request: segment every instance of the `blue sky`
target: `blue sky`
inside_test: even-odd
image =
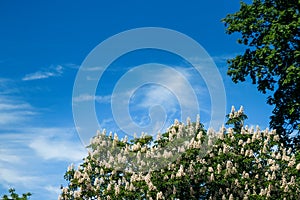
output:
[[[257,92],[255,87],[249,82],[233,84],[226,74],[226,60],[243,51],[243,47],[236,43],[237,35],[227,36],[224,31],[224,25],[219,21],[228,14],[238,10],[240,1],[200,1],[194,0],[186,2],[182,1],[76,1],[9,1],[1,0],[0,5],[0,189],[0,194],[4,194],[9,187],[14,187],[19,192],[33,192],[31,199],[57,199],[60,184],[64,184],[63,175],[68,165],[72,163],[79,163],[86,154],[86,150],[81,142],[73,120],[72,105],[72,93],[76,75],[83,61],[94,48],[101,42],[114,35],[127,30],[143,27],[159,27],[171,29],[182,33],[198,41],[213,59],[223,79],[226,95],[226,109],[228,113],[232,105],[238,107],[242,104],[248,117],[246,124],[253,125],[259,125],[263,128],[267,127],[269,117],[272,108],[265,104],[266,96]],[[205,83],[185,61],[165,52],[154,50],[144,50],[130,53],[119,58],[107,69],[101,78],[95,98],[97,115],[101,128],[105,128],[109,131],[121,131],[115,122],[112,114],[110,102],[114,87],[124,74],[136,66],[152,62],[162,63],[171,67],[185,76],[192,86],[199,100],[200,114],[204,124],[209,120],[211,103]],[[180,116],[178,109],[179,100],[168,88],[155,84],[142,85],[130,98],[128,105],[132,119],[142,127],[150,123],[148,108],[154,105],[158,105],[164,108],[167,116],[165,126],[170,125],[171,121]],[[172,83],[181,82],[175,77],[162,72],[159,77]],[[77,102],[93,100],[88,96],[83,96],[73,101]],[[195,115],[190,117],[195,120]]]

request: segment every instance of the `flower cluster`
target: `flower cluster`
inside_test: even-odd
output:
[[[65,175],[68,185],[62,189],[59,200],[76,199],[187,199],[300,199],[300,153],[287,148],[279,142],[279,135],[274,131],[256,129],[245,126],[238,131],[232,128],[223,127],[217,132],[210,130],[206,131],[197,119],[196,123],[192,123],[188,119],[186,125],[177,121],[163,134],[159,134],[154,142],[151,136],[143,134],[140,138],[135,138],[129,142],[127,138],[121,139],[111,133],[107,135],[105,131],[99,133],[92,139],[90,147],[91,151],[80,166],[76,169],[71,165]],[[243,116],[243,111],[239,110],[239,116]]]

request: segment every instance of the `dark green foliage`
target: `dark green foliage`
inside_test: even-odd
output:
[[[29,198],[32,194],[30,193],[22,194],[22,196],[19,196],[16,192],[15,194],[15,189],[11,188],[10,190],[9,188],[9,193],[11,194],[7,195],[3,195],[1,198],[1,200],[28,200]]]
[[[228,70],[228,74],[235,83],[246,81],[246,77],[250,76],[252,83],[257,85],[257,89],[263,93],[270,92],[266,102],[274,107],[270,121],[270,127],[276,129],[280,135],[283,142],[290,145],[291,139],[291,133],[296,133],[298,140],[294,137],[294,144],[299,143],[300,127],[300,51],[299,47],[300,41],[300,0],[253,0],[252,4],[241,3],[240,11],[228,15],[222,20],[225,24],[227,33],[231,34],[236,32],[241,34],[241,38],[238,39],[238,43],[245,45],[246,49],[244,53],[228,61],[229,66]]]

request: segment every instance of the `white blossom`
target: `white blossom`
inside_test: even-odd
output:
[[[156,199],[158,200],[165,199],[163,197],[163,193],[161,191],[157,193]]]
[[[296,167],[296,169],[300,171],[300,163],[298,163]]]
[[[180,167],[177,173],[176,172],[176,177],[180,177],[185,175],[183,167],[183,165],[180,165]]]
[[[209,172],[213,172],[214,171],[212,167],[209,167],[208,170]]]

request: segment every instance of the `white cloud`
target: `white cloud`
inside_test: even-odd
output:
[[[47,185],[49,186],[45,186],[44,189],[49,192],[54,194],[54,195],[58,196],[61,192],[60,188],[57,186]]]
[[[156,68],[152,68],[150,65],[142,68],[134,68],[119,80],[118,85],[115,87],[112,101],[114,110],[114,118],[121,130],[128,134],[135,133],[146,132],[149,134],[157,133],[159,131],[164,131],[174,120],[176,118],[182,121],[188,117],[195,118],[197,114],[200,114],[199,100],[203,100],[197,97],[205,94],[199,94],[203,87],[193,73],[196,70],[186,69],[183,67],[175,67],[169,68],[161,67],[158,72]],[[130,113],[127,112],[128,108]]]
[[[78,161],[82,159],[86,154],[86,151],[81,143],[72,141],[60,140],[52,140],[51,138],[45,137],[40,137],[36,139],[35,139],[30,143],[29,147],[33,149],[40,157],[46,160],[55,159],[53,160],[73,161]]]
[[[17,112],[12,112],[0,113],[0,125],[7,125],[5,126],[21,123],[29,120],[28,117],[31,116],[35,115],[35,113],[30,111],[21,111]]]
[[[155,86],[152,85],[148,86],[140,92],[142,94],[138,95],[139,94],[135,95],[133,99],[134,105],[136,108],[140,108],[148,109],[152,107],[153,106],[158,105],[169,111],[174,110],[171,108],[176,108],[177,106],[177,101],[176,96],[166,88],[159,86]]]
[[[111,125],[113,122],[114,121],[113,118],[106,118],[108,119],[103,119],[100,124],[100,127],[103,128],[108,129],[106,128],[111,127]]]
[[[4,126],[7,125],[19,124],[19,123],[30,120],[31,117],[36,114],[36,113],[31,105],[26,102],[20,100],[16,100],[11,96],[0,96],[0,125]]]
[[[28,109],[32,107],[30,105],[26,103],[15,104],[1,103],[0,101],[0,109],[1,111],[6,110],[11,110],[24,109]]]
[[[31,159],[27,156],[31,154],[26,146],[29,140],[28,135],[18,134],[15,133],[16,130],[9,132],[2,130],[2,132],[0,135],[0,151],[1,155],[0,162],[0,184],[6,187],[11,186],[20,185],[25,186],[29,186],[34,185],[34,182],[39,181],[37,177],[28,171],[28,163]]]
[[[0,139],[0,185],[5,188],[22,188],[26,191],[34,193],[34,198],[39,200],[39,196],[46,195],[52,198],[59,193],[59,184],[63,183],[62,180],[63,174],[67,167],[72,162],[77,163],[81,161],[87,154],[86,150],[80,142],[75,131],[71,128],[49,128],[45,127],[35,128],[28,128],[16,128],[10,131],[1,130]],[[43,194],[44,191],[48,194]],[[56,187],[52,185],[58,185]]]
[[[94,101],[98,102],[99,103],[110,103],[111,97],[110,95],[102,96],[95,96],[86,94],[82,94],[79,96],[74,98],[73,101],[76,102]]]
[[[175,108],[178,103],[182,106],[181,109],[183,109],[186,113],[195,115],[198,108],[197,108],[194,100],[197,96],[196,92],[202,91],[198,85],[196,88],[196,84],[192,84],[195,78],[189,68],[177,67],[176,66],[175,70],[182,75],[176,74],[170,74],[169,70],[163,71],[163,70],[156,76],[154,78],[153,83],[158,82],[162,79],[164,84],[163,87],[149,87],[145,92],[145,97],[141,105],[146,107],[152,105],[158,104],[169,109]]]
[[[98,66],[94,67],[86,67],[82,68],[82,70],[87,71],[91,71],[91,72],[95,71],[99,71],[104,70],[104,67]]]
[[[204,58],[198,57],[193,57],[189,59],[194,63],[192,64],[204,64],[210,62],[211,62],[211,58],[215,63],[226,63],[228,59],[234,58],[235,57],[240,54],[242,53],[237,52],[235,53],[231,53],[216,55],[212,55],[214,56]]]
[[[64,66],[69,68],[78,70],[80,67],[80,65],[72,63],[66,63],[68,64],[64,64]]]
[[[0,163],[4,163],[2,162],[9,163],[19,163],[21,162],[21,158],[20,157],[16,155],[8,149],[0,148],[0,155],[1,153],[0,159]]]
[[[63,67],[60,65],[59,65],[55,67],[50,67],[49,69],[35,72],[35,73],[26,74],[22,79],[24,81],[36,80],[41,79],[47,79],[45,78],[60,76],[63,72]]]
[[[38,156],[45,160],[52,160],[77,161],[82,159],[86,154],[86,150],[81,142],[80,142],[76,132],[74,129],[66,128],[35,128],[33,129],[29,129],[27,130],[30,134],[34,136],[31,140],[28,145]]]
[[[10,79],[4,78],[0,78],[0,95],[9,95],[14,93],[18,93],[19,91],[17,87],[15,85],[14,81]]]
[[[240,54],[242,53],[231,53],[229,54],[224,54],[220,55],[212,56],[212,60],[213,58],[214,62],[219,63],[224,63],[229,59],[231,59],[235,57]]]
[[[19,82],[0,78],[0,171],[0,193],[4,192],[1,189],[14,187],[21,193],[22,191],[34,193],[32,199],[53,199],[58,193],[59,185],[64,183],[63,174],[71,162],[80,163],[87,153],[80,141],[73,127],[39,127],[34,120],[36,115],[40,114],[39,109],[34,107],[20,96],[22,94],[18,90],[18,86]],[[46,71],[42,71],[25,76],[23,80],[31,80],[56,76],[60,75],[63,71],[62,67],[57,66]],[[16,89],[13,93],[11,89]]]
[[[34,118],[36,116],[40,113],[37,108],[33,107],[29,102],[25,101],[18,95],[22,94],[16,89],[17,87],[15,84],[17,83],[12,80],[8,79],[0,79],[0,126],[1,124],[0,130],[3,129],[13,129],[17,127],[21,127],[26,125],[25,123],[31,122]],[[15,90],[10,89],[15,87]]]
[[[9,79],[5,78],[0,78],[0,85],[1,83],[0,87],[2,84],[5,84],[10,81]]]
[[[38,181],[39,178],[35,176],[29,176],[24,174],[27,172],[24,168],[23,170],[9,169],[6,167],[0,166],[0,179],[2,183],[4,186],[11,185],[17,185],[22,184],[20,185],[27,186],[34,185],[33,183]]]

